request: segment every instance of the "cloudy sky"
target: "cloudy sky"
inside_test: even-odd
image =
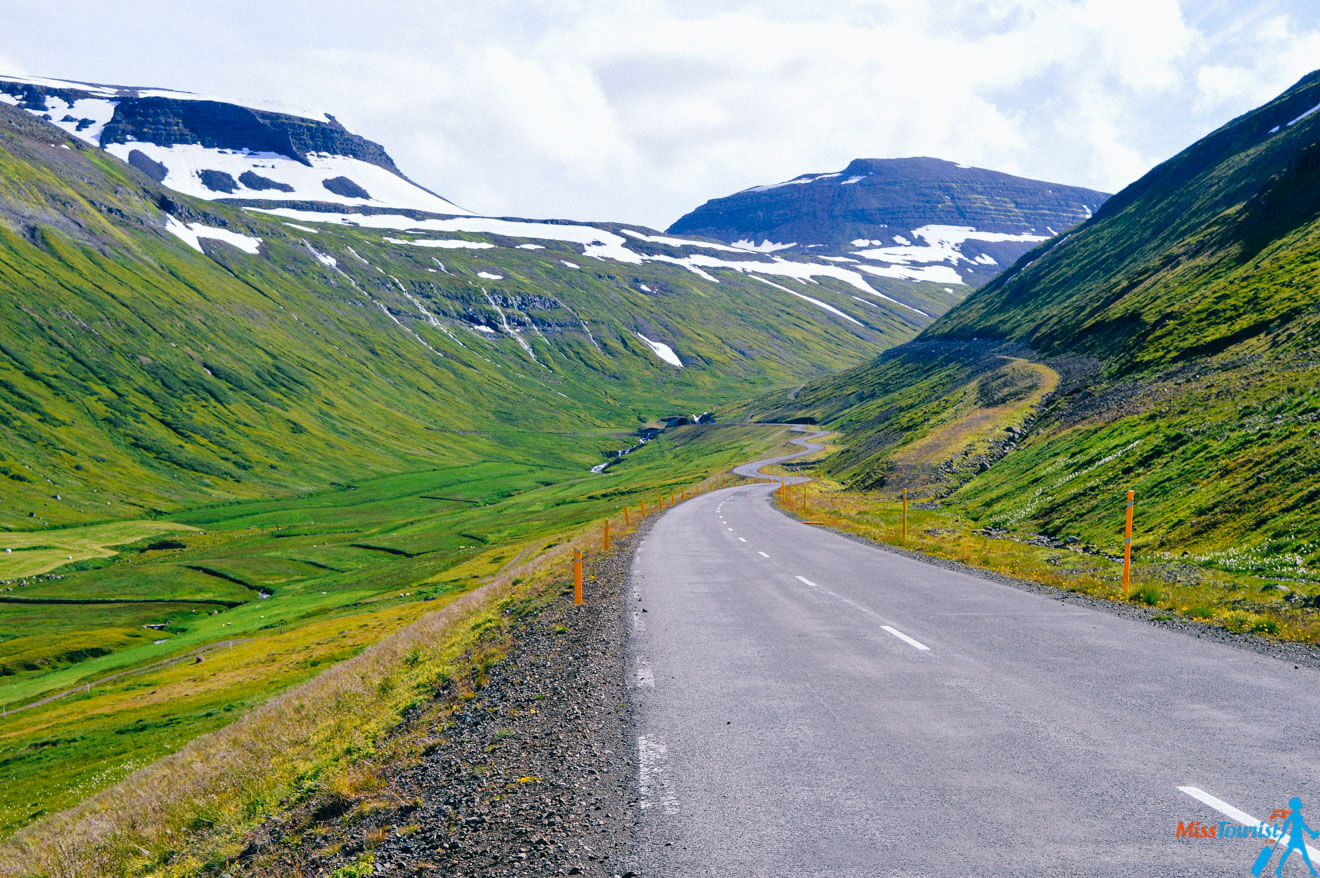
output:
[[[470,0],[194,2],[187,0],[0,0],[0,72],[181,89],[238,99],[273,100],[332,113],[352,130],[384,144],[406,174],[466,207],[488,214],[638,222],[661,228],[709,198],[812,171],[840,170],[851,158],[929,155],[1048,180],[1114,191],[1206,132],[1277,94],[1320,64],[1320,23],[1312,0],[702,0]]]

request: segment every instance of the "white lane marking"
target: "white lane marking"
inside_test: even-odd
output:
[[[816,588],[863,613],[878,618],[882,618],[875,611],[829,589],[822,589],[817,584],[806,578],[799,575],[796,579],[812,588]],[[912,646],[920,651],[930,651],[929,647],[889,625],[883,624],[882,629]]]
[[[727,530],[732,533],[735,530],[731,527],[728,527]]]
[[[746,543],[747,541],[745,538],[739,537],[738,538],[741,542]]]
[[[902,640],[920,651],[929,651],[929,647],[889,625],[881,625],[882,629],[894,636]]]
[[[767,558],[771,557],[766,553],[758,550],[758,553],[761,557],[769,559]]]
[[[677,799],[669,788],[665,772],[667,760],[667,748],[663,740],[657,736],[638,735],[638,762],[639,770],[640,808],[644,810],[659,804],[666,815],[678,814],[679,808]]]
[[[1262,821],[1203,790],[1194,786],[1179,786],[1179,790],[1244,826],[1252,827],[1261,825]],[[1320,852],[1309,845],[1305,845],[1309,855],[1320,856]]]
[[[654,677],[652,669],[645,660],[639,659],[637,664],[636,673],[636,683],[639,688],[654,688]]]

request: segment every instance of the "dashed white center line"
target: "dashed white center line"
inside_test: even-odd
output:
[[[767,558],[771,557],[766,553],[758,550],[758,553],[761,557],[769,559]]]
[[[889,625],[881,625],[882,629],[917,649],[921,651],[929,651],[929,647]]]
[[[727,530],[732,533],[735,530],[731,527],[728,527]]]
[[[746,539],[742,537],[738,537],[739,541],[745,543],[748,541]]]
[[[831,590],[822,588],[812,581],[802,576],[798,575],[794,577],[800,582],[812,588],[818,589],[823,593],[829,595],[867,615],[882,618],[873,610]],[[883,630],[920,651],[931,651],[928,646],[889,625],[880,625]]]

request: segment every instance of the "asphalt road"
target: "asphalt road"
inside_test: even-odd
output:
[[[631,664],[635,689],[643,876],[1248,876],[1265,842],[1250,838],[1177,838],[1179,822],[1215,826],[1265,818],[1300,796],[1306,823],[1320,829],[1320,672],[928,564],[793,521],[768,504],[772,486],[753,484],[701,496],[667,511],[638,550],[632,572]],[[1292,854],[1283,875],[1309,875],[1300,854]]]

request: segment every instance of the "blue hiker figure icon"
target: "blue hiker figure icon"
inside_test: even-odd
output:
[[[1276,867],[1276,874],[1281,878],[1283,866],[1289,855],[1295,850],[1300,851],[1307,866],[1312,876],[1319,875],[1310,861],[1304,839],[1303,832],[1310,833],[1312,839],[1316,839],[1320,834],[1313,830],[1304,823],[1301,815],[1302,801],[1295,797],[1290,800],[1289,805],[1291,812],[1283,826],[1283,830],[1287,845]]]

